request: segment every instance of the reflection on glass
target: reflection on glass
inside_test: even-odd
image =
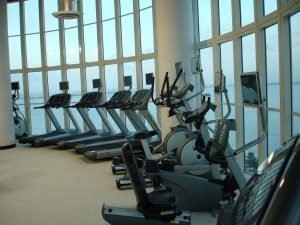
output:
[[[131,15],[124,16],[121,18],[122,30],[122,43],[123,57],[135,56],[135,45],[134,26],[134,21],[133,14],[129,14]]]
[[[115,24],[115,20],[111,20],[103,22],[103,37],[104,55],[104,59],[106,60],[111,59],[115,59],[116,57],[116,41]]]
[[[153,29],[153,25],[152,8],[148,8],[148,9],[140,11],[140,20],[141,38],[141,45],[142,53],[145,54],[154,52],[154,46]]]
[[[95,23],[96,21],[96,2],[95,0],[91,0],[87,2],[85,1],[82,2],[83,19],[83,23],[86,24],[91,23]]]
[[[277,0],[264,0],[264,15],[267,15],[271,13],[276,10],[277,10]]]
[[[241,26],[244,26],[253,22],[254,22],[254,4],[253,0],[240,0],[241,18]]]
[[[71,100],[72,104],[79,102],[79,101],[81,97],[81,84],[80,73],[80,69],[76,68],[77,69],[71,69],[67,70],[67,80],[69,83],[69,89],[68,93],[72,95]],[[80,128],[83,130],[83,120],[79,113],[76,110],[72,108],[71,110]],[[70,128],[75,128],[73,123],[72,123],[70,119]]]
[[[61,91],[59,87],[59,82],[61,82],[62,81],[61,76],[61,71],[59,70],[55,71],[49,71],[48,74],[48,83],[49,97],[55,94],[61,93]],[[60,108],[53,110],[53,112],[57,119],[61,127],[64,127],[64,113],[63,108]],[[51,123],[51,127],[53,126]],[[54,130],[54,127],[53,128]]]
[[[133,11],[133,1],[131,0],[120,0],[121,15],[126,15],[124,14],[132,13]]]
[[[257,115],[257,109],[255,108],[250,108],[246,107],[245,109],[244,107],[244,128],[245,140],[245,144],[257,138],[258,134],[257,121],[258,120]],[[251,174],[255,172],[257,168],[258,164],[258,149],[257,144],[249,149],[245,152],[245,171],[246,171]]]
[[[280,96],[279,75],[279,61],[278,30],[278,26],[277,24],[270,27],[265,30],[266,46],[266,56],[267,78],[267,99],[268,107],[276,108],[280,109]]]
[[[280,114],[281,113],[277,112],[268,111],[268,150],[268,155],[278,148],[280,145]]]
[[[19,2],[17,2],[13,3],[7,4],[7,14],[8,32],[8,36],[17,35],[21,34],[20,33],[20,19],[19,6]]]
[[[39,28],[40,25],[39,20],[39,1],[37,0],[31,0],[29,1],[24,1],[25,9],[25,30],[26,34],[32,33],[39,32],[40,29]]]
[[[97,35],[96,24],[91,24],[93,25],[88,25],[84,26],[84,37],[85,55],[85,61],[88,62],[93,62],[98,60],[98,54],[97,39]]]
[[[58,19],[53,16],[52,14],[53,12],[57,12],[58,8],[58,1],[45,0],[44,3],[44,8],[45,26],[45,31],[54,30],[58,29]]]
[[[251,72],[256,71],[256,57],[255,38],[255,34],[251,34],[242,38],[242,48],[243,68],[243,72]]]
[[[234,71],[233,52],[233,42],[231,41],[227,42],[220,45],[221,51],[221,66],[224,76],[225,74],[226,80],[226,87],[228,91],[228,94],[230,102],[233,103],[235,102],[234,83]]]
[[[59,35],[58,31],[54,31],[52,32],[47,32],[45,33],[46,39],[46,52],[47,62],[47,66],[53,66],[60,65],[60,52],[59,39]]]
[[[300,112],[300,100],[299,96],[300,80],[300,65],[299,61],[300,55],[300,38],[299,40],[300,34],[300,12],[298,12],[298,13],[290,17],[290,32],[291,40],[291,60],[292,80],[292,111],[295,112]]]
[[[231,0],[219,0],[219,11],[220,29],[220,34],[224,34],[229,32],[232,31],[232,11]]]
[[[33,34],[31,35],[26,35],[27,60],[27,64],[28,68],[42,67],[41,66],[41,54],[40,39],[40,35],[38,34]]]
[[[43,105],[44,104],[43,93],[43,87],[42,74],[43,73],[39,72],[28,73],[28,85],[30,100],[30,104],[31,124],[32,134],[40,134],[45,133],[45,113],[43,109],[34,109],[34,107]],[[54,108],[53,111],[55,110]]]
[[[11,71],[13,69],[21,69],[22,67],[21,49],[21,47],[20,36],[16,36],[14,37],[9,37],[8,42],[9,40],[9,53],[10,67]]]
[[[206,40],[211,38],[212,36],[212,27],[211,5],[211,1],[209,0],[198,0],[198,7],[199,25],[199,29],[200,41]]]
[[[106,20],[112,18],[116,17],[115,16],[114,5],[114,1],[110,0],[102,0],[101,2],[102,6],[101,4],[102,12],[102,20]]]
[[[71,28],[73,29],[69,29],[65,30],[65,47],[66,63],[69,64],[75,64],[79,63],[79,51],[78,32],[78,28]]]

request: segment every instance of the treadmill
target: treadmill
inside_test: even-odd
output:
[[[44,141],[48,138],[53,137],[65,136],[73,134],[76,134],[81,132],[81,130],[71,111],[67,108],[70,104],[71,99],[71,95],[67,93],[69,86],[67,81],[63,82],[60,82],[59,85],[60,89],[64,93],[52,95],[44,106],[34,107],[34,109],[44,109],[46,112],[55,128],[55,130],[51,132],[44,134],[38,135],[34,135],[22,138],[18,142],[22,144],[26,144],[28,143],[36,147],[45,145]],[[75,129],[63,129],[60,125],[52,110],[54,108],[64,108],[67,112],[69,116],[75,127]]]
[[[149,143],[154,146],[160,145],[162,139],[161,136],[161,131],[159,125],[155,121],[150,113],[147,108],[151,95],[152,91],[148,89],[143,89],[136,92],[132,97],[130,101],[125,104],[121,109],[123,110],[137,130],[138,131],[144,130],[149,131],[145,125],[144,121],[138,116],[137,111],[139,110],[150,125],[153,130],[155,130],[157,135],[148,139]],[[85,157],[90,158],[88,159],[95,160],[109,158],[120,155],[122,146],[129,141],[137,142],[135,143],[140,145],[140,141],[135,141],[133,137],[136,132],[132,133],[122,140],[109,142],[95,143],[88,145],[80,145],[75,147],[77,151],[85,151]]]
[[[76,140],[81,139],[95,137],[104,137],[109,136],[115,134],[115,131],[105,115],[104,111],[98,108],[96,108],[97,112],[101,118],[107,128],[108,129],[97,129],[91,120],[87,112],[87,109],[92,108],[100,104],[102,94],[100,91],[101,84],[101,80],[99,79],[94,79],[93,82],[93,87],[94,89],[98,88],[98,91],[92,92],[87,93],[83,95],[79,102],[74,105],[68,107],[71,108],[76,108],[83,119],[83,120],[88,127],[89,129],[90,130],[83,133],[75,134],[63,137],[56,137],[47,139],[45,142],[46,145],[54,145],[61,141],[68,141],[78,139]]]
[[[131,95],[131,91],[129,90],[123,90],[116,92],[111,98],[111,99],[103,104],[97,105],[92,106],[91,108],[95,108],[98,111],[102,110],[102,108],[105,108],[108,113],[116,124],[120,130],[122,132],[104,137],[99,136],[87,137],[85,137],[72,140],[62,141],[61,141],[57,143],[58,146],[64,148],[73,148],[78,145],[83,144],[88,144],[96,142],[120,139],[124,138],[129,132],[129,131],[125,124],[120,117],[116,111],[116,109],[118,109],[126,102],[130,99]],[[109,124],[107,117],[105,117],[104,122],[105,120]],[[76,152],[79,153],[81,152]]]

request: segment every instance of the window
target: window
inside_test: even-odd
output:
[[[128,14],[133,12],[133,0],[120,0],[121,15],[123,15]]]
[[[139,7],[140,9],[144,9],[144,8],[152,6],[152,0],[139,0]]]
[[[27,64],[28,68],[42,67],[41,66],[41,50],[40,39],[40,35],[38,34],[32,34],[30,35],[26,35],[27,59]]]
[[[94,0],[90,0],[87,4],[83,2],[82,6],[83,18],[83,22],[84,24],[95,23],[96,21],[96,1]]]
[[[122,43],[123,57],[135,56],[135,45],[134,26],[134,19],[133,14],[129,14],[129,15],[124,16],[121,18],[122,30]],[[152,39],[151,41],[153,41]]]
[[[255,41],[255,37],[254,33],[249,35],[242,38],[242,46],[243,68],[243,72],[251,72],[256,71],[256,54]]]
[[[264,0],[264,15],[267,15],[271,13],[276,10],[277,10],[277,0]]]
[[[8,35],[11,36],[16,35],[20,35],[20,19],[19,6],[19,2],[17,2],[13,3],[7,4],[7,11],[8,31]]]
[[[85,61],[88,62],[93,62],[98,61],[98,54],[97,35],[96,24],[90,24],[92,25],[88,25],[84,26],[84,33],[85,57]]]
[[[61,64],[60,59],[60,50],[59,39],[59,35],[58,31],[51,31],[53,32],[49,32],[45,33],[46,43],[46,52],[47,62],[47,66],[56,66]]]
[[[24,1],[25,7],[25,28],[26,34],[35,33],[39,32],[40,31],[39,15],[39,1],[37,0],[27,0],[29,1]]]
[[[9,37],[9,50],[10,68],[11,70],[16,69],[21,69],[22,67],[21,49],[21,47],[20,36],[15,36],[13,37]]]
[[[147,8],[147,9],[140,11],[140,22],[141,36],[141,40],[140,38],[141,44],[142,54],[145,54],[154,52],[154,46],[153,31],[152,8]]]
[[[78,33],[78,28],[73,28],[65,30],[65,39],[66,63],[69,64],[78,64],[79,62],[79,52]]]
[[[42,109],[34,109],[34,107],[43,105],[44,104],[43,93],[43,87],[42,74],[43,73],[39,72],[28,73],[28,86],[29,84],[28,90],[29,88],[30,104],[31,124],[31,128],[32,134],[41,134],[45,133],[45,111]],[[55,110],[54,108],[53,111]]]
[[[211,17],[212,19],[211,12],[211,1],[209,0],[198,0],[198,11],[199,19],[198,24],[199,22],[200,41],[206,40],[212,38],[212,24]]]
[[[102,0],[101,3],[102,3],[101,8],[102,6],[102,21],[105,20],[110,19],[115,17],[114,2],[115,1],[107,0]]]
[[[232,31],[232,11],[231,0],[219,0],[219,10],[220,28],[220,34],[224,34]]]
[[[58,19],[53,16],[52,13],[58,11],[58,1],[44,0],[44,8],[45,26],[45,31],[56,30],[58,29]]]
[[[253,22],[254,22],[254,4],[253,0],[240,0],[241,18],[241,26],[244,26],[249,24]]]
[[[137,86],[136,69],[136,63],[134,62],[126,62],[128,63],[123,63],[123,73],[124,77],[127,76],[131,76],[132,78],[132,91],[136,91],[137,90]]]
[[[11,77],[11,82],[19,82],[20,89],[19,90],[19,99],[17,100],[17,104],[19,108],[21,113],[25,116],[24,98],[24,87],[22,74],[18,73],[19,74],[12,74]]]
[[[115,20],[113,19],[114,20],[110,20],[103,22],[103,38],[104,54],[104,58],[105,60],[114,59],[116,58],[116,35],[115,24]]]

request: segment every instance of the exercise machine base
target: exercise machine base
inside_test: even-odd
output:
[[[166,225],[170,224],[175,225],[173,224],[180,225],[191,225],[191,215],[189,212],[183,211],[181,215],[177,216],[174,220],[167,222],[158,220],[150,219],[146,219],[143,214],[142,214],[135,209],[136,208],[109,206],[104,204],[102,208],[102,215],[106,222],[107,221],[109,224],[114,225],[139,225],[143,224],[156,225]]]

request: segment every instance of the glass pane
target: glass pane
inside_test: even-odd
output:
[[[264,15],[267,15],[276,10],[277,10],[277,0],[264,0]]]
[[[39,7],[38,5],[39,1],[37,0],[27,0],[29,1],[24,1],[25,7],[25,31],[28,35],[28,33],[32,33],[39,32],[40,28],[38,27],[40,26],[39,21]]]
[[[84,36],[85,54],[85,58],[86,62],[91,62],[98,61],[98,54],[97,35],[96,24],[91,24],[93,25],[88,25],[84,26]]]
[[[258,134],[257,119],[258,121],[257,114],[257,109],[255,108],[246,108],[248,107],[244,108],[244,122],[245,142],[246,144],[253,140],[257,138]],[[258,164],[257,166],[258,160],[257,162],[258,156],[258,149],[257,145],[255,145],[245,152],[245,171],[246,171],[251,174],[255,172],[256,171]]]
[[[131,0],[120,0],[121,15],[128,14],[128,13],[132,13],[133,11],[133,1]]]
[[[135,45],[134,26],[134,21],[133,14],[131,14],[121,18],[122,30],[122,41],[123,57],[135,56]]]
[[[293,127],[293,135],[299,134],[300,132],[300,117],[296,116],[293,116],[293,125],[292,123]]]
[[[104,59],[106,60],[111,59],[115,59],[116,57],[116,41],[115,24],[115,20],[111,20],[103,22],[103,37],[104,55]]]
[[[53,16],[52,13],[58,11],[58,1],[48,0],[44,0],[44,7],[45,25],[45,31],[54,30],[58,29],[58,19]]]
[[[20,87],[19,92],[19,97],[17,101],[16,102],[19,108],[19,110],[23,117],[25,116],[24,98],[24,93],[23,78],[21,73],[17,73],[19,74],[11,74],[11,82],[19,82]]]
[[[213,61],[212,48],[211,47],[209,48],[201,49],[200,52],[200,56],[202,65],[203,73],[203,77],[205,84],[205,88],[204,93],[210,95],[212,102],[214,102],[214,78],[213,65]],[[213,111],[211,110],[209,110],[206,115],[205,118],[207,121],[213,120],[215,119],[215,115]],[[209,126],[213,129],[214,129],[214,125]]]
[[[230,131],[229,136],[229,142],[230,146],[234,149],[236,149],[236,131]],[[229,117],[229,119],[235,119],[235,106],[232,106],[231,104],[231,113]],[[227,105],[225,103],[223,106],[223,115],[225,115],[227,113],[228,109]]]
[[[81,88],[80,69],[75,68],[77,69],[71,69],[67,70],[67,80],[69,83],[69,89],[68,93],[72,95],[72,96],[71,100],[72,104],[79,102],[79,101],[81,97]],[[79,113],[74,109],[71,110],[80,128],[83,130],[83,120]],[[70,128],[75,128],[73,123],[70,120]]]
[[[61,75],[61,71],[59,70],[55,71],[49,71],[48,74],[48,83],[49,97],[55,94],[61,93],[60,89],[59,88],[59,82],[63,81],[62,80]],[[59,123],[61,127],[64,127],[64,113],[63,108],[60,108],[53,110],[53,112]],[[52,123],[51,126],[53,126]]]
[[[139,8],[141,9],[152,6],[152,0],[139,0]]]
[[[47,32],[45,33],[46,43],[46,52],[47,62],[47,66],[54,66],[59,65],[61,64],[60,55],[59,35],[59,33],[58,31],[55,31],[51,32]]]
[[[20,17],[19,8],[19,4],[20,3],[17,2],[13,3],[7,4],[7,13],[8,31],[8,36],[15,35],[19,35],[20,33]]]
[[[275,150],[280,146],[280,114],[281,113],[277,112],[268,111],[268,154],[272,153]]]
[[[232,11],[231,0],[219,0],[219,10],[220,28],[220,34],[224,34],[229,32],[232,31]]]
[[[116,17],[115,16],[114,5],[114,1],[110,0],[103,0],[101,1],[102,5],[102,20],[106,20],[112,18]]]
[[[40,39],[40,35],[38,34],[34,34],[32,35],[26,35],[26,39],[27,55],[27,64],[28,68],[41,67],[41,52]]]
[[[241,18],[241,26],[244,26],[253,22],[254,22],[254,4],[253,0],[240,0]]]
[[[206,40],[212,38],[212,24],[211,17],[212,19],[211,12],[211,0],[198,0],[198,9],[199,23],[200,41]]]
[[[117,65],[115,64],[111,65],[106,65],[105,68],[105,80],[106,90],[105,95],[106,93],[106,98],[108,101],[117,90],[118,92],[118,74]],[[119,129],[109,114],[107,114],[107,117],[111,123],[113,127],[117,132]],[[117,112],[119,113],[119,109]]]
[[[9,40],[9,51],[10,67],[11,71],[13,69],[21,69],[22,67],[21,49],[21,47],[20,36],[16,36],[14,37],[9,37],[8,42]]]
[[[69,64],[78,64],[79,62],[79,51],[78,32],[78,28],[71,28],[73,29],[69,29],[65,30],[65,39],[66,63]]]
[[[280,95],[279,74],[279,49],[278,42],[279,44],[278,37],[278,26],[277,24],[270,27],[265,30],[266,46],[266,56],[267,78],[267,97],[268,107],[276,108],[280,109]]]
[[[242,48],[243,66],[243,72],[251,72],[256,71],[256,54],[255,41],[255,37],[254,33],[249,35],[242,38]]]
[[[123,73],[124,77],[127,76],[131,76],[132,78],[132,91],[136,91],[137,89],[136,72],[136,62],[130,62],[126,63],[123,63]]]
[[[86,78],[87,92],[96,91],[98,90],[96,89],[94,89],[93,86],[93,81],[94,79],[98,79],[100,78],[99,75],[99,69],[96,65],[95,67],[87,67],[86,70]],[[102,80],[101,83],[103,82]]]
[[[83,22],[84,24],[91,23],[95,23],[96,21],[96,2],[95,0],[92,0],[88,1],[82,1],[83,13]]]
[[[44,104],[43,93],[43,88],[42,73],[40,72],[36,72],[32,73],[29,73],[28,76],[29,93],[30,101],[30,106],[31,122],[32,134],[40,134],[45,133],[45,111],[42,109],[34,109],[34,107],[43,105]],[[54,108],[53,111],[55,110]]]
[[[235,102],[234,85],[234,75],[233,48],[233,43],[234,42],[231,41],[221,44],[220,49],[221,47],[221,66],[223,73],[226,77],[226,87],[228,91],[228,94],[230,102],[233,103]]]
[[[65,19],[63,20],[64,24],[64,28],[68,28],[77,27],[78,25],[78,20],[76,19]]]
[[[291,56],[292,84],[292,111],[295,112],[300,112],[300,100],[299,96],[300,80],[300,65],[299,61],[300,55],[300,43],[299,39],[300,35],[300,12],[297,13],[290,18],[290,29],[291,35],[290,33],[291,39]]]
[[[154,48],[153,29],[153,25],[152,8],[150,8],[140,12],[140,20],[141,38],[141,45],[142,53],[145,54],[154,52]]]

